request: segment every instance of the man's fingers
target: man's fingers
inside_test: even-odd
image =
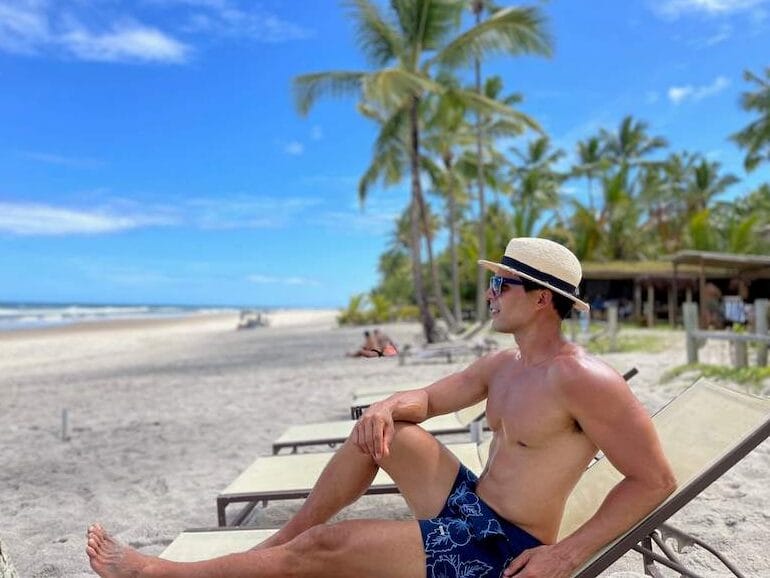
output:
[[[374,447],[374,437],[375,433],[374,429],[374,425],[371,420],[367,420],[366,427],[366,445],[368,453],[372,456],[376,455],[375,454]]]
[[[504,571],[503,574],[504,577],[508,577],[513,576],[526,565],[529,559],[530,555],[527,550],[513,560]]]
[[[384,440],[383,457],[388,457],[390,452],[389,451],[390,446],[395,434],[395,430],[394,426],[392,422],[386,422],[383,435]]]
[[[375,458],[379,459],[383,456],[384,436],[384,421],[380,418],[374,418],[374,434],[373,438],[375,450]]]

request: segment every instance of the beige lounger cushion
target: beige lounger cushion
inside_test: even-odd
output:
[[[160,554],[161,558],[172,561],[185,562],[192,562],[211,559],[233,553],[245,551],[255,546],[277,531],[273,529],[239,529],[235,530],[227,529],[222,530],[202,531],[191,530],[180,533],[170,545]]]
[[[356,422],[352,420],[340,420],[310,424],[302,424],[289,427],[274,443],[277,446],[290,446],[295,443],[301,445],[311,440],[344,440],[349,436]],[[420,426],[431,433],[461,430],[469,427],[472,422],[481,418],[485,412],[486,400],[470,407],[448,415],[437,416],[421,423]]]
[[[321,452],[295,455],[272,456],[260,457],[242,473],[221,493],[220,497],[239,494],[264,494],[274,491],[298,491],[312,488],[325,466],[333,456],[335,452]],[[478,454],[478,446],[474,443],[462,443],[460,444],[446,444],[448,448],[458,457],[460,461],[477,474],[483,469]],[[380,470],[374,480],[372,486],[385,486],[395,484],[385,471]]]

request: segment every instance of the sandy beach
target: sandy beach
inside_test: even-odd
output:
[[[20,577],[92,576],[84,550],[84,532],[90,522],[99,521],[123,541],[149,554],[159,554],[183,528],[216,526],[215,495],[258,456],[271,454],[271,443],[290,424],[346,418],[352,391],[360,386],[423,386],[470,361],[398,365],[397,359],[356,359],[343,357],[361,341],[361,328],[336,328],[334,311],[287,311],[271,313],[271,326],[236,332],[237,314],[148,321],[129,321],[0,333],[0,521],[0,538]],[[713,544],[750,577],[770,576],[769,536],[770,532],[770,443],[765,442],[672,519],[673,524]],[[610,354],[602,356],[621,372],[635,365],[641,373],[631,381],[631,388],[652,413],[692,381],[688,375],[662,385],[659,378],[667,369],[685,363],[684,338],[679,332],[659,331],[667,346],[663,352]],[[409,514],[400,496],[365,497],[341,517],[383,516],[404,518]],[[282,524],[300,504],[295,500],[257,509],[249,522],[266,528]],[[681,556],[705,577],[730,576],[707,556],[685,548]],[[640,555],[629,553],[601,576],[643,578]],[[418,332],[417,324],[394,324],[385,329],[397,343],[410,343]],[[716,346],[701,355],[719,360],[725,353]],[[62,412],[67,411],[67,440],[62,439]],[[512,343],[507,336],[497,336],[502,344]]]

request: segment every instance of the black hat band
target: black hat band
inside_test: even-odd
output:
[[[576,297],[580,294],[577,287],[554,276],[541,271],[508,256],[502,256],[501,264],[516,270],[531,277],[539,282],[546,283],[558,289]]]

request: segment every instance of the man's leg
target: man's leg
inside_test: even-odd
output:
[[[272,548],[249,551],[200,562],[188,563],[171,562],[143,555],[114,541],[100,526],[89,528],[87,552],[93,569],[104,578],[275,578],[302,577],[359,578],[426,578],[425,558],[419,524],[415,521],[356,520],[314,527],[286,544]]]
[[[391,476],[416,518],[428,518],[437,515],[440,511],[457,475],[459,464],[457,458],[431,435],[418,426],[397,421],[396,430],[390,449],[390,456],[377,462],[369,455],[363,453],[349,438],[339,449],[322,473],[312,491],[298,512],[273,536],[261,544],[258,548],[270,547],[286,543],[314,526],[325,523],[338,512],[358,499],[370,485],[380,466]]]

